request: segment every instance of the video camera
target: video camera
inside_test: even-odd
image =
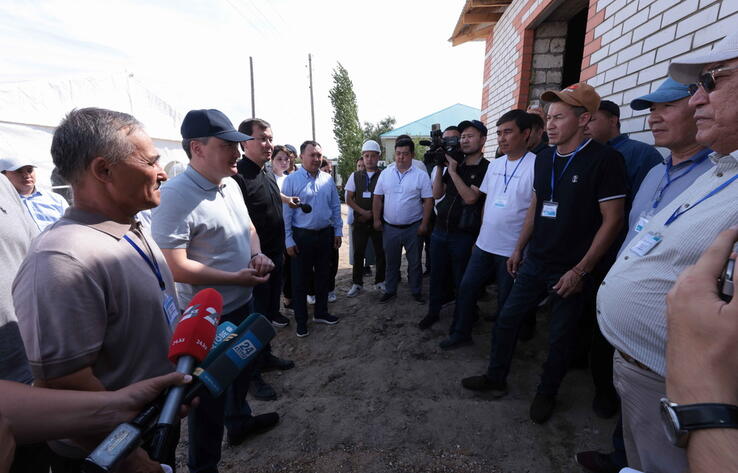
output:
[[[429,150],[424,155],[423,161],[428,168],[439,165],[444,166],[446,163],[446,157],[447,153],[453,159],[458,162],[462,162],[465,156],[461,149],[459,137],[455,137],[457,136],[442,138],[443,133],[440,128],[440,124],[433,124],[430,134],[431,140],[421,140],[419,143],[424,146],[428,146]]]

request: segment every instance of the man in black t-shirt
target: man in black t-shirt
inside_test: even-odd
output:
[[[612,149],[584,137],[584,129],[592,114],[598,110],[600,98],[591,86],[579,82],[559,92],[549,91],[542,95],[542,99],[552,103],[548,111],[547,132],[553,147],[540,153],[536,160],[533,197],[526,221],[515,249],[508,262],[508,269],[516,281],[493,330],[489,367],[486,374],[461,380],[466,389],[491,391],[497,398],[507,393],[506,383],[521,321],[547,291],[551,297],[551,313],[549,327],[549,351],[537,392],[530,409],[530,418],[537,423],[543,423],[551,416],[560,384],[569,366],[578,321],[582,313],[583,291],[588,284],[589,277],[616,238],[624,222],[624,205],[626,194],[626,173],[622,156]],[[522,255],[526,245],[529,249],[524,260]]]
[[[438,320],[445,292],[445,280],[450,274],[453,287],[457,290],[461,281],[481,224],[481,213],[484,203],[484,196],[479,190],[490,162],[484,158],[482,150],[487,134],[487,127],[480,120],[462,121],[458,126],[460,135],[460,146],[464,154],[462,162],[446,154],[446,164],[447,172],[443,173],[443,166],[439,166],[432,184],[434,200],[444,198],[436,205],[437,215],[433,232],[431,236],[431,270],[428,313],[419,323],[420,329],[426,329]]]

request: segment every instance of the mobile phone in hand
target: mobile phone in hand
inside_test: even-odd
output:
[[[731,302],[734,292],[734,277],[736,261],[736,246],[726,264],[721,275],[718,280],[718,290],[720,298],[727,302]]]

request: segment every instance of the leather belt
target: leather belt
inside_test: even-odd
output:
[[[649,372],[654,372],[649,367],[640,362],[629,355],[628,355],[620,350],[617,350],[621,357],[627,362],[638,367],[639,368]]]

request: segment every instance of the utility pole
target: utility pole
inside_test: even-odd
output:
[[[311,119],[312,127],[312,139],[314,142],[316,138],[315,131],[315,120],[314,105],[313,90],[312,67],[312,63],[311,54],[308,55],[309,65],[309,75],[310,87],[309,85],[310,93]]]
[[[255,109],[255,102],[254,79],[253,58],[250,55],[249,59],[250,69],[251,94],[252,114],[252,118],[256,118]]]

